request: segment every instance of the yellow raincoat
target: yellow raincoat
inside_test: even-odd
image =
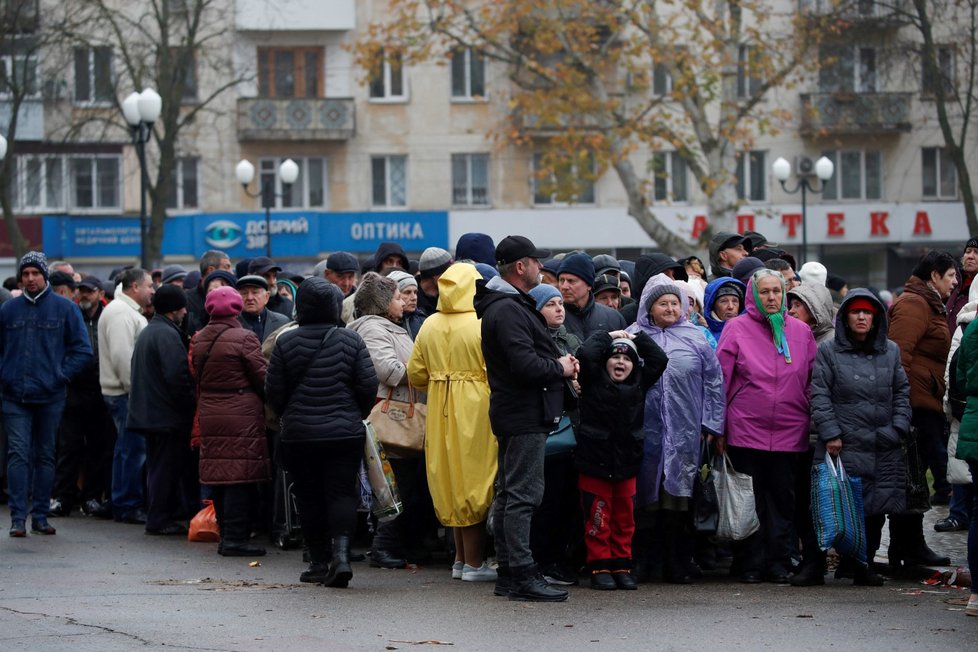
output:
[[[481,277],[473,265],[460,263],[450,267],[439,279],[438,313],[427,318],[419,331],[408,365],[409,381],[415,388],[428,392],[428,409],[425,446],[427,478],[436,514],[440,522],[446,527],[464,527],[479,524],[487,517],[492,498],[497,465],[497,443],[489,422],[489,388],[481,346],[481,323],[474,310],[475,281]]]

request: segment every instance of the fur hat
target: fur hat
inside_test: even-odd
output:
[[[49,276],[48,265],[48,261],[44,253],[36,251],[29,251],[21,258],[18,269],[18,277],[22,276],[24,268],[29,267],[33,267],[39,270],[47,282]]]
[[[388,316],[390,303],[398,289],[398,285],[396,281],[390,278],[381,276],[373,271],[364,275],[355,295],[354,306],[357,316],[364,316],[371,315]]]
[[[233,287],[226,286],[215,289],[206,295],[205,308],[208,314],[212,317],[233,317],[239,315],[243,308],[243,301],[238,291]]]

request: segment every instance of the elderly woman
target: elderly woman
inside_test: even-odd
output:
[[[397,284],[393,279],[369,271],[363,278],[355,296],[355,314],[360,316],[348,324],[348,328],[360,335],[366,345],[379,381],[376,397],[377,401],[388,399],[406,402],[424,402],[424,395],[416,392],[409,385],[407,366],[414,344],[409,334],[399,323],[403,317],[403,304]],[[410,533],[408,521],[414,518],[411,507],[420,469],[418,458],[395,458],[391,455],[391,464],[398,482],[398,487],[405,509],[397,518],[380,524],[374,538],[370,564],[374,567],[391,568],[404,568],[407,563],[407,541]]]
[[[965,410],[961,420],[955,455],[957,459],[966,461],[970,469],[973,488],[978,489],[978,319],[974,319],[966,328],[961,340],[956,369],[950,371],[956,374],[956,384],[967,397]],[[969,569],[973,578],[978,576],[978,513],[972,510],[968,536],[968,553]],[[978,582],[973,581],[969,599],[965,611],[968,616],[978,616]]]
[[[644,512],[638,538],[647,546],[653,530],[662,544],[663,580],[674,583],[690,583],[691,577],[692,538],[687,536],[684,512],[688,512],[696,475],[700,469],[701,438],[722,435],[724,425],[723,380],[717,358],[700,329],[688,321],[688,299],[684,290],[665,274],[659,274],[651,278],[643,290],[637,322],[627,330],[632,333],[645,332],[668,356],[668,364],[662,377],[646,394],[644,425],[645,438],[643,458],[638,477],[636,507]]]
[[[906,464],[903,442],[910,430],[909,384],[901,364],[899,346],[887,339],[888,323],[883,305],[870,291],[859,288],[848,293],[837,314],[834,339],[819,346],[813,377],[811,396],[812,419],[818,431],[815,462],[821,462],[826,454],[838,456],[848,474],[862,478],[869,566],[856,563],[854,584],[880,586],[884,580],[873,571],[872,560],[880,544],[885,514],[903,512],[906,507]]]
[[[205,303],[210,322],[193,336],[189,353],[190,366],[197,383],[200,450],[199,474],[200,482],[211,487],[221,538],[218,553],[224,556],[252,556],[265,554],[265,548],[250,543],[250,511],[257,498],[258,483],[268,480],[270,465],[264,422],[264,389],[266,364],[257,335],[241,326],[238,319],[244,304],[240,295],[233,287],[219,287],[208,292]]]
[[[409,382],[428,393],[429,401],[442,407],[428,417],[425,444],[426,472],[436,514],[442,525],[453,528],[456,550],[453,576],[466,581],[496,581],[496,572],[484,563],[485,530],[484,523],[491,503],[497,463],[497,443],[490,426],[488,417],[489,389],[481,346],[481,323],[474,310],[475,281],[481,277],[473,265],[461,263],[450,267],[438,280],[439,293],[438,312],[428,319],[418,335],[408,366]]]
[[[418,309],[418,286],[417,279],[407,272],[397,269],[392,269],[387,273],[387,277],[392,279],[398,284],[398,288],[403,305],[403,314],[400,323],[408,333],[412,340],[416,340],[419,331],[427,316]]]
[[[757,583],[764,579],[777,583],[787,583],[789,559],[795,547],[792,543],[796,454],[808,449],[810,414],[809,387],[817,348],[811,330],[807,325],[786,314],[784,277],[778,272],[763,267],[753,273],[746,287],[746,312],[726,322],[718,342],[717,355],[722,369],[727,407],[724,435],[717,440],[718,452],[727,451],[736,470],[752,477],[760,530],[735,546],[735,567],[739,569],[743,583]]]
[[[378,382],[366,346],[358,335],[342,327],[340,319],[342,295],[337,287],[322,278],[314,277],[303,282],[297,291],[296,311],[297,327],[283,329],[277,336],[268,369],[266,391],[270,407],[281,416],[280,456],[283,467],[291,473],[304,538],[310,553],[310,567],[300,575],[300,581],[340,588],[347,586],[352,576],[349,555],[350,540],[356,528],[357,476],[363,454],[366,433],[363,422],[374,403]]]

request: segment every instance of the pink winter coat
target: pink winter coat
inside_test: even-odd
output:
[[[729,445],[766,451],[797,452],[806,450],[808,446],[810,417],[810,384],[817,347],[810,328],[804,323],[790,316],[785,316],[785,332],[791,358],[790,365],[774,346],[771,328],[753,300],[753,279],[746,290],[746,312],[726,323],[715,351],[723,373],[726,402],[725,434]]]

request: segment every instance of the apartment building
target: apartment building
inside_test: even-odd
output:
[[[193,61],[192,84],[183,100],[188,112],[226,82],[229,69],[242,81],[220,95],[180,134],[163,248],[167,262],[189,262],[213,246],[225,249],[235,258],[264,254],[267,244],[264,204],[270,205],[271,255],[300,271],[333,249],[371,253],[382,240],[395,240],[414,253],[430,246],[452,247],[461,233],[482,230],[497,239],[518,231],[553,249],[584,248],[630,256],[658,246],[627,213],[627,197],[613,171],[602,176],[567,205],[534,183],[535,151],[503,144],[488,135],[504,124],[511,89],[507,70],[469,51],[412,66],[389,61],[370,76],[355,68],[350,46],[372,21],[386,18],[387,3],[381,0],[218,0],[217,9],[226,27]],[[856,283],[888,287],[901,284],[913,262],[927,247],[958,249],[968,236],[954,168],[943,151],[930,82],[913,60],[900,54],[914,30],[902,17],[874,2],[858,2],[848,16],[849,28],[821,46],[820,65],[799,85],[775,91],[768,99],[795,116],[774,135],[759,136],[738,161],[738,230],[755,229],[796,254],[807,235],[807,259],[820,259]],[[21,65],[37,65],[37,87],[20,110],[10,190],[13,206],[31,240],[54,255],[106,266],[132,261],[139,251],[139,166],[123,122],[79,118],[115,115],[117,99],[133,91],[110,36],[95,34],[88,44],[46,48],[19,59],[15,48],[2,57],[6,73]],[[692,244],[710,222],[705,199],[681,158],[667,149],[636,153],[642,165],[652,160],[649,199],[658,218]],[[824,155],[834,161],[835,173],[819,194],[808,194],[803,235],[800,196],[785,192],[770,171],[773,160],[784,156],[796,168]],[[960,81],[966,71],[962,54],[950,39],[941,51],[939,64]],[[257,177],[245,192],[234,177],[239,159],[252,161]],[[297,162],[300,174],[294,184],[284,186],[276,171],[285,158]],[[784,11],[828,12],[819,0],[782,1]],[[967,149],[971,165],[978,168],[978,144],[972,135]],[[0,129],[11,112],[0,97]],[[170,7],[193,5],[193,0],[167,0]],[[940,34],[949,40],[953,26],[943,25]],[[232,63],[227,69],[213,66],[217,58]],[[744,93],[756,81],[744,75]],[[119,10],[137,12],[139,1]]]

